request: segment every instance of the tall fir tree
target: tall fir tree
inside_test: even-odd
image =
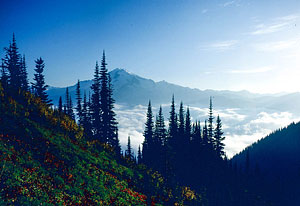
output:
[[[5,50],[4,65],[8,72],[8,83],[11,87],[13,89],[17,90],[22,87],[22,74],[21,76],[22,70],[21,60],[21,56],[19,53],[14,33],[13,36],[12,43],[10,43],[9,47],[5,47],[4,50]]]
[[[84,95],[82,109],[82,125],[84,129],[84,131],[86,135],[88,140],[90,140],[92,135],[92,128],[90,115],[89,108],[89,102],[87,101],[86,92],[84,92]]]
[[[25,91],[29,91],[28,78],[27,68],[26,63],[25,56],[24,54],[22,59],[21,57],[20,72],[21,88]]]
[[[203,138],[203,142],[202,140],[203,145],[207,147],[209,143],[208,133],[207,122],[205,119],[205,123],[203,129],[203,136],[202,134]]]
[[[74,120],[75,120],[75,116],[73,110],[73,105],[72,101],[71,96],[69,93],[69,89],[67,86],[66,90],[65,99],[65,112],[68,116]]]
[[[224,149],[225,144],[222,142],[226,139],[225,138],[223,135],[222,127],[222,123],[220,118],[218,114],[216,121],[216,126],[214,134],[215,148],[216,153],[218,157],[224,157],[225,154]]]
[[[183,102],[181,102],[180,105],[179,112],[178,133],[178,144],[181,145],[184,143],[185,126],[184,113]]]
[[[7,88],[8,84],[8,76],[7,69],[4,64],[4,62],[2,59],[1,66],[1,80],[2,86],[3,88]]]
[[[125,152],[125,157],[130,158],[128,159],[133,160],[133,151],[132,150],[130,137],[129,135],[128,138],[127,148]]]
[[[69,97],[69,101],[68,112],[70,117],[74,120],[75,120],[75,115],[73,109],[73,105],[71,96]]]
[[[164,121],[164,119],[162,111],[162,107],[160,106],[158,115],[156,115],[155,129],[154,130],[152,154],[153,164],[154,162],[153,167],[158,170],[161,171],[163,170],[164,158],[164,147],[166,143],[166,135],[167,135],[165,126]]]
[[[61,113],[63,110],[62,98],[60,95],[59,100],[58,107],[58,111]]]
[[[213,113],[213,108],[212,97],[210,97],[209,111],[208,124],[208,128],[207,133],[209,142],[213,144],[214,144],[213,135],[213,129],[214,131],[213,124],[213,118],[214,120]]]
[[[189,108],[188,106],[187,109],[185,121],[185,144],[189,144],[189,141],[190,143],[192,133],[191,120]]]
[[[121,147],[118,134],[118,128],[116,128],[115,135],[115,142],[113,148],[114,146],[114,150],[117,156],[117,157],[121,157]]]
[[[80,81],[78,80],[76,87],[76,99],[77,103],[76,105],[76,109],[78,120],[79,125],[82,125],[83,121],[82,110],[82,101],[80,87]]]
[[[153,117],[151,105],[151,101],[149,101],[147,112],[147,118],[145,126],[144,135],[143,149],[142,151],[143,161],[147,164],[151,166],[152,166],[152,162],[151,151],[153,148],[153,133],[154,128],[153,123]]]
[[[70,105],[69,104],[70,100],[69,89],[67,86],[65,94],[65,102],[64,107],[65,109],[64,110],[65,114],[70,115],[69,111],[70,113]]]
[[[155,133],[154,135],[156,140],[155,141],[156,144],[160,145],[164,145],[166,142],[166,138],[167,132],[165,127],[164,118],[162,110],[162,108],[160,105],[159,112],[156,118],[155,129]]]
[[[93,139],[98,140],[102,139],[101,138],[101,117],[100,98],[100,86],[99,67],[98,62],[96,62],[95,70],[94,75],[93,83],[91,87],[92,91],[93,91],[91,99],[90,109],[91,113],[92,128],[93,134]]]
[[[175,139],[177,136],[178,130],[177,115],[175,110],[175,106],[174,95],[172,97],[171,110],[170,110],[169,127],[169,139],[172,146],[172,143]]]
[[[102,62],[101,60],[100,77],[100,89],[101,87],[100,94],[100,99],[101,119],[101,128],[100,126],[101,138],[102,142],[108,142],[108,141],[110,137],[110,130],[111,124],[110,126],[109,101],[109,93],[108,72],[106,66],[107,66],[105,53],[103,50]]]
[[[113,98],[113,87],[111,82],[111,78],[109,74],[108,75],[108,130],[108,143],[115,148],[119,147],[118,139],[117,136],[116,132],[117,130],[117,126],[116,115],[113,109],[114,109],[114,105],[115,101]]]
[[[140,146],[139,144],[138,150],[137,163],[137,164],[141,164],[142,162],[142,155]]]
[[[34,77],[34,81],[32,84],[32,88],[33,86],[34,93],[37,97],[41,98],[42,101],[48,104],[52,101],[48,99],[48,96],[46,92],[48,85],[45,84],[44,73],[43,75],[45,65],[44,62],[44,60],[40,57],[34,62],[36,63],[36,67]]]

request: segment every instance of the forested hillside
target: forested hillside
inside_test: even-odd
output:
[[[238,171],[227,158],[224,149],[224,137],[222,129],[222,122],[220,116],[215,117],[212,98],[210,97],[208,117],[201,126],[199,119],[192,123],[188,106],[185,110],[182,101],[177,114],[174,95],[170,107],[168,128],[165,124],[164,117],[161,107],[154,121],[150,100],[148,105],[143,144],[139,146],[138,154],[134,155],[129,136],[126,150],[122,151],[119,141],[118,132],[118,124],[114,110],[113,85],[107,69],[106,57],[104,50],[102,56],[101,63],[96,62],[91,95],[83,94],[79,80],[76,86],[76,101],[74,105],[67,87],[65,95],[65,102],[60,96],[58,106],[53,106],[46,93],[47,87],[44,76],[45,62],[41,57],[35,60],[35,71],[33,82],[29,84],[25,59],[19,53],[14,35],[12,43],[5,49],[6,53],[1,66],[0,100],[0,169],[0,198],[1,204],[28,205],[190,205],[250,205],[273,205],[274,199],[266,199],[260,186],[252,183],[257,182],[257,176],[249,175],[249,166]]]
[[[299,196],[300,192],[299,186],[300,184],[300,123],[293,123],[286,127],[275,131],[266,137],[260,140],[248,147],[232,159],[234,165],[236,165],[240,171],[244,171],[251,177],[257,178],[254,184],[259,184],[261,192],[270,199],[274,200],[279,205],[297,205],[300,200]]]
[[[168,188],[163,177],[157,173],[151,171],[144,166],[138,166],[128,159],[117,156],[110,146],[96,141],[87,141],[82,128],[66,115],[61,113],[57,110],[52,110],[38,98],[27,92],[7,92],[0,83],[0,126],[0,189],[0,205],[7,205],[92,205],[144,205],[152,203],[158,204],[172,204],[176,202],[182,204],[188,200],[195,200],[200,204],[202,198],[186,187],[175,189]]]

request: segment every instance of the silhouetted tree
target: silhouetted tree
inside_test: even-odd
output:
[[[90,141],[91,137],[92,139],[92,127],[91,116],[89,110],[90,110],[89,107],[89,102],[87,102],[86,92],[84,92],[84,95],[82,109],[82,125],[84,129],[85,133]]]
[[[209,143],[214,144],[214,140],[213,131],[214,131],[213,124],[213,118],[214,120],[213,114],[213,110],[212,97],[210,97],[209,111],[208,124],[208,128],[207,132],[208,138]]]
[[[144,160],[145,164],[153,166],[152,165],[151,151],[153,148],[153,132],[154,128],[153,123],[153,117],[151,105],[151,101],[149,101],[147,112],[147,118],[145,126],[144,134],[143,151],[142,149],[143,162]]]
[[[183,143],[184,137],[185,123],[184,119],[184,115],[183,102],[180,103],[179,115],[179,119],[178,134],[178,143],[181,144]]]
[[[8,76],[7,69],[4,65],[4,61],[2,59],[1,68],[1,80],[2,86],[3,88],[7,88],[8,82],[8,78],[9,78]]]
[[[5,56],[3,60],[3,65],[8,72],[8,83],[11,87],[12,88],[18,90],[16,89],[22,88],[22,81],[23,83],[22,77],[22,73],[21,56],[19,53],[18,48],[16,42],[15,35],[13,34],[12,44],[11,42],[9,46],[4,48],[5,52]]]
[[[78,119],[79,126],[80,124],[81,126],[83,122],[82,109],[81,101],[82,101],[80,89],[80,81],[78,80],[76,87],[76,97],[77,103],[76,108]]]
[[[189,107],[187,109],[185,121],[185,144],[189,144],[189,141],[190,143],[192,133],[191,122]]]
[[[224,149],[225,144],[222,142],[226,139],[225,138],[223,135],[222,127],[222,123],[220,118],[218,114],[216,122],[216,127],[214,133],[214,144],[216,153],[218,157],[224,157],[225,154]]]
[[[130,136],[128,136],[128,139],[127,148],[125,152],[125,156],[131,160],[133,160],[133,154],[131,145]]]
[[[94,138],[95,139],[100,140],[101,136],[101,117],[100,98],[100,84],[99,69],[98,62],[96,62],[95,70],[94,75],[93,83],[91,87],[93,93],[92,95],[90,108],[92,120],[92,127]]]
[[[154,151],[152,156],[153,160],[153,167],[158,170],[162,171],[163,165],[162,165],[164,161],[163,160],[163,148],[165,144],[166,140],[166,131],[165,127],[163,114],[162,111],[162,107],[160,106],[158,115],[156,115],[156,119],[154,132],[153,141],[153,146],[152,151]]]
[[[103,142],[108,142],[108,140],[110,136],[110,124],[109,105],[109,95],[108,76],[108,72],[106,67],[107,63],[106,62],[105,52],[103,50],[102,62],[101,60],[100,77],[100,89],[101,87],[100,94],[100,98],[101,118],[101,124],[100,130],[101,134],[101,138]]]
[[[65,101],[65,109],[66,107],[65,111],[66,109],[65,113],[70,117],[75,120],[75,116],[73,110],[73,106],[71,96],[70,96],[68,87],[66,88]]]
[[[115,148],[120,146],[117,138],[116,130],[117,132],[117,122],[115,117],[116,115],[113,109],[114,109],[114,105],[115,101],[113,98],[113,89],[111,81],[111,78],[109,74],[107,74],[108,76],[108,106],[107,104],[108,108],[108,143]]]
[[[21,57],[20,69],[20,73],[21,87],[24,91],[28,91],[29,90],[28,79],[27,67],[26,65],[25,56],[24,54],[22,59]]]
[[[63,109],[62,99],[61,95],[59,98],[58,111],[61,113]]]
[[[33,90],[34,88],[34,93],[37,97],[41,98],[42,101],[48,104],[52,101],[50,100],[48,100],[48,96],[46,92],[48,85],[45,84],[45,81],[43,73],[45,65],[44,62],[44,60],[40,57],[35,61],[36,65],[36,67],[34,77],[34,81],[32,84]]]
[[[75,115],[73,109],[73,105],[71,95],[69,98],[69,105],[68,112],[69,110],[69,115],[74,121],[75,119]]]
[[[203,138],[203,142],[202,140],[204,146],[207,146],[209,144],[208,133],[207,125],[207,121],[205,119],[205,123],[203,129],[203,136],[202,134]]]
[[[113,147],[114,147],[115,152],[118,157],[121,157],[122,153],[121,155],[121,147],[118,135],[118,128],[116,128],[115,135],[115,142]]]
[[[139,144],[138,150],[137,163],[140,164],[142,163],[142,155],[140,147],[140,146]]]

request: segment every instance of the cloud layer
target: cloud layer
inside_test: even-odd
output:
[[[223,123],[224,134],[226,137],[225,141],[226,147],[226,154],[230,157],[239,152],[247,146],[269,134],[271,132],[287,125],[294,121],[300,121],[300,116],[296,116],[289,112],[285,112],[267,111],[263,108],[257,108],[250,110],[244,110],[237,108],[232,108],[224,109],[216,108],[214,112],[215,116],[219,114]],[[131,143],[136,153],[138,146],[142,144],[144,138],[143,135],[144,126],[146,119],[146,113],[147,107],[139,105],[134,107],[118,106],[116,111],[119,124],[119,137],[124,150],[127,143],[128,134],[131,138]],[[202,125],[207,118],[208,110],[207,108],[194,107],[190,107],[191,116],[193,121],[200,120]],[[163,110],[165,117],[166,125],[168,120],[169,105],[163,105]],[[154,116],[158,109],[154,107],[153,111]]]

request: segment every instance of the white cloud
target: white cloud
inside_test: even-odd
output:
[[[276,129],[286,126],[292,122],[296,122],[300,120],[300,116],[294,115],[290,112],[284,111],[280,112],[272,111],[262,108],[249,109],[233,108],[214,108],[214,116],[220,115],[223,125],[224,136],[226,137],[225,142],[225,150],[229,158],[232,156],[259,139],[264,137]],[[138,106],[130,107],[116,105],[117,120],[119,123],[119,138],[123,149],[126,149],[128,134],[131,138],[131,143],[136,153],[139,145],[141,145],[144,139],[143,134],[146,118],[147,107],[139,105]],[[194,106],[190,106],[190,113],[193,121],[200,120],[202,127],[208,114],[208,108]],[[165,115],[165,123],[168,124],[168,118],[169,104],[163,105],[163,111]],[[154,117],[157,112],[157,108],[153,108]]]
[[[252,69],[234,70],[227,71],[227,73],[238,74],[252,74],[261,73],[268,72],[274,69],[272,68],[274,67],[266,66],[265,67],[261,67]]]
[[[296,48],[298,45],[299,47],[299,39],[289,39],[291,40],[279,41],[267,42],[256,44],[253,45],[256,50],[260,51],[271,52],[275,52],[289,49]]]
[[[234,1],[227,1],[229,2],[225,2],[223,5],[223,7],[226,7],[234,4],[236,2]]]
[[[256,29],[253,31],[249,33],[252,35],[257,35],[268,34],[280,31],[286,28],[286,27],[295,23],[295,21],[299,19],[299,16],[294,14],[291,15],[274,18],[271,22],[272,23],[264,24],[257,24],[254,28]]]
[[[226,41],[222,41],[214,42],[209,44],[205,44],[200,46],[200,49],[205,50],[212,50],[223,51],[227,50],[232,49],[238,44],[238,41],[236,40],[228,40]]]

